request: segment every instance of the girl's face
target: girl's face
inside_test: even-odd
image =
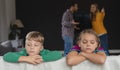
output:
[[[97,9],[96,5],[92,4],[90,8],[90,12],[94,13],[98,10]]]
[[[41,43],[34,40],[26,40],[26,42],[25,47],[27,52],[29,56],[35,55],[39,55],[40,51],[43,49],[43,45]]]
[[[86,33],[82,35],[81,34],[81,39],[78,43],[78,44],[81,48],[81,51],[89,53],[95,52],[94,51],[98,46],[98,42],[96,41],[97,39],[95,38],[97,37],[92,34]]]

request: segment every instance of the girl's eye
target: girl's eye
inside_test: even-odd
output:
[[[93,44],[96,42],[94,41],[89,42],[92,44]]]
[[[84,44],[86,44],[88,42],[84,40],[83,43]]]

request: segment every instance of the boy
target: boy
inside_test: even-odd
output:
[[[25,62],[33,64],[38,64],[43,62],[44,60],[44,62],[48,61],[52,61],[60,59],[62,56],[62,54],[60,52],[56,51],[51,51],[44,49],[43,42],[44,44],[44,39],[43,35],[39,32],[36,31],[32,31],[30,32],[26,35],[25,48],[26,49],[24,49],[20,52],[9,52],[3,56],[3,59],[8,62]]]

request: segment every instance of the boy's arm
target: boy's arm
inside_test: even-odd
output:
[[[103,52],[92,53],[88,53],[82,52],[80,54],[92,62],[98,64],[104,64],[106,59],[106,54]]]
[[[68,65],[72,66],[80,63],[86,60],[86,58],[85,57],[80,55],[77,51],[72,51],[67,55],[66,60]]]
[[[9,52],[7,53],[3,56],[3,59],[8,62],[18,62],[19,57],[23,56],[24,55],[19,52]]]
[[[8,62],[25,62],[33,64],[38,64],[42,62],[43,61],[41,56],[39,55],[30,56],[26,56],[26,54],[25,49],[20,52],[10,52],[6,53],[3,57],[4,60]]]
[[[58,51],[52,51],[46,50],[44,49],[41,53],[41,55],[43,59],[43,61],[46,61],[44,62],[48,61],[52,61],[57,60],[61,58],[62,58],[62,53]]]
[[[38,64],[43,62],[41,61],[43,61],[41,56],[39,55],[35,55],[31,56],[21,56],[18,61],[21,62],[26,62],[32,64]]]

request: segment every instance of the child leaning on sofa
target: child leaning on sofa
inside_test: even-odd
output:
[[[71,51],[72,52],[69,52],[66,59],[67,59],[67,64],[71,66],[76,65],[86,60],[88,60],[96,64],[104,64],[106,60],[106,58],[107,58],[104,50],[101,46],[100,48],[100,42],[99,38],[95,32],[96,31],[94,31],[91,29],[86,29],[82,31],[78,37],[77,45],[72,48]]]
[[[44,62],[50,61],[54,61],[60,59],[62,57],[62,53],[58,51],[51,51],[46,49],[45,50],[43,45],[44,41],[44,37],[40,32],[36,31],[33,31],[29,32],[26,36],[25,47],[26,48],[19,52],[10,52],[6,53],[3,57],[4,60],[8,62],[26,62],[32,64],[38,64]]]

